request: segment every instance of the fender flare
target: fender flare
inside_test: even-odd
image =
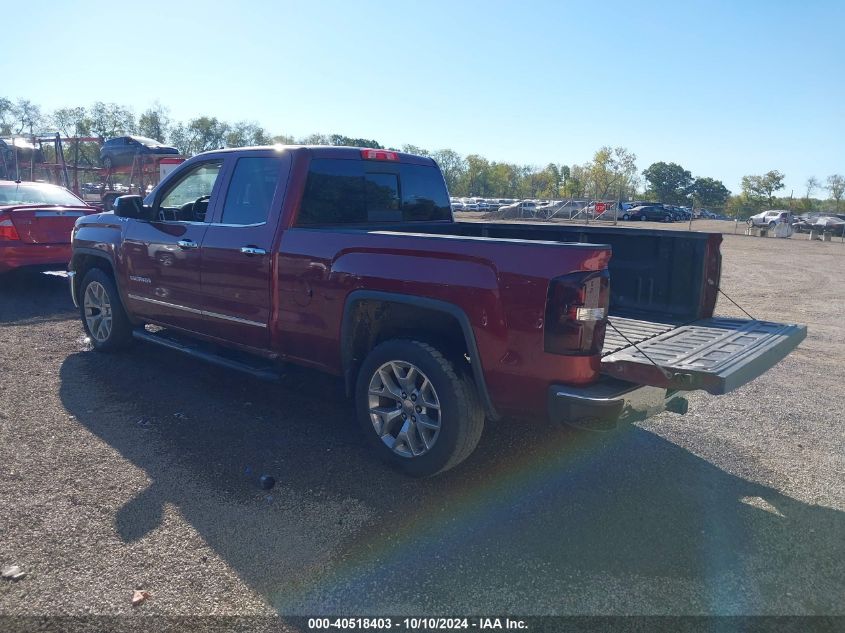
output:
[[[75,285],[72,290],[74,296],[78,296],[78,285],[82,282],[82,278],[78,273],[75,268],[72,268],[74,258],[78,255],[85,255],[94,257],[107,263],[114,279],[121,301],[125,302],[125,297],[123,297],[123,290],[117,282],[117,271],[113,260],[107,253],[102,250],[88,247],[74,247],[71,259],[71,263],[70,270],[75,273],[71,283]]]
[[[444,313],[454,318],[460,327],[472,361],[470,365],[475,383],[487,416],[494,421],[501,418],[493,404],[486,383],[474,334],[466,313],[457,305],[436,299],[383,291],[358,290],[348,293],[344,307],[341,328],[341,353],[345,386],[347,395],[351,395],[354,388],[354,370],[352,356],[351,334],[353,330],[352,316],[355,306],[362,301],[372,300],[410,305]]]

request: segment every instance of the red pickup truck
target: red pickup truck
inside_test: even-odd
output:
[[[807,334],[803,326],[713,317],[719,285],[721,235],[595,226],[455,222],[442,175],[432,159],[389,151],[331,147],[273,147],[212,151],[192,158],[172,173],[146,198],[123,196],[113,212],[79,218],[74,227],[70,277],[72,294],[95,350],[121,350],[137,338],[272,380],[288,362],[340,375],[354,401],[363,433],[381,457],[412,476],[429,476],[461,463],[477,445],[485,419],[538,416],[600,430],[661,411],[686,412],[685,391],[699,389],[721,395],[760,375],[791,351]]]

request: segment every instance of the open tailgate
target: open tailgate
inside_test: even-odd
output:
[[[806,326],[751,320],[724,318],[711,318],[680,326],[610,317],[614,327],[608,326],[601,364],[601,372],[634,383],[678,390],[704,390],[715,395],[725,394],[763,374],[792,351],[806,336]]]

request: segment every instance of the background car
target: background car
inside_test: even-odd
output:
[[[139,136],[123,136],[107,140],[103,145],[100,152],[100,159],[102,166],[108,169],[115,167],[131,165],[136,155],[150,156],[155,155],[178,155],[179,151],[176,147],[167,146],[156,140]]]
[[[821,232],[827,232],[837,236],[845,234],[845,214],[838,214],[813,212],[794,218],[792,225],[793,230],[799,232],[809,232],[813,230]]]
[[[778,222],[789,222],[790,212],[785,210],[768,210],[752,216],[746,221],[749,226],[755,226],[759,227],[766,226],[774,228]]]
[[[32,163],[42,163],[44,159],[43,153],[39,147],[23,138],[18,137],[12,138],[0,138],[0,177],[12,180],[17,179],[20,173]]]
[[[662,207],[656,206],[641,206],[632,208],[624,212],[621,219],[626,220],[645,220],[665,222],[672,222],[673,218],[671,213]]]
[[[21,267],[38,266],[55,266],[65,269],[71,255],[71,234],[75,221],[81,216],[99,212],[99,208],[89,205],[65,188],[46,183],[0,181],[0,273]]]

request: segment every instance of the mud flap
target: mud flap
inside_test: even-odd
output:
[[[704,390],[715,395],[725,394],[760,376],[790,353],[806,336],[806,326],[740,319],[712,318],[669,329],[637,343],[611,352],[602,358],[601,370],[604,374],[635,383],[677,390]]]

